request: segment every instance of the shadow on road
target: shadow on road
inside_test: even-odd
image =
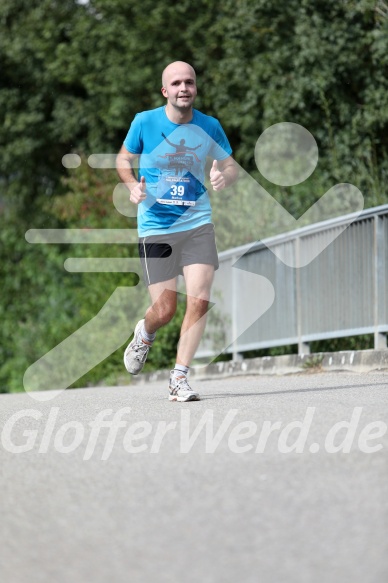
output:
[[[388,388],[388,382],[383,383],[373,383],[373,385],[367,384],[346,385],[333,387],[322,387],[302,389],[295,389],[276,391],[240,393],[242,392],[235,393],[213,394],[207,394],[203,396],[201,395],[201,400],[223,399],[233,397],[249,397],[258,396],[256,397],[265,396],[282,395],[298,393],[303,393],[327,391],[334,391],[341,390],[356,389],[365,387],[372,388],[379,386],[384,386]]]

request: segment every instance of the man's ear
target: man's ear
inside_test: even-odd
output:
[[[167,92],[165,87],[162,87],[161,90],[162,95],[166,98],[167,98]]]

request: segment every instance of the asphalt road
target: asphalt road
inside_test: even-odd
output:
[[[385,583],[388,579],[388,379],[386,374],[308,373],[280,377],[248,376],[194,382],[202,397],[201,402],[169,403],[164,382],[122,387],[69,390],[44,403],[23,394],[0,396],[0,416],[2,431],[1,465],[2,469],[0,551],[2,562],[1,581],[8,583],[175,583],[182,582],[221,583]]]

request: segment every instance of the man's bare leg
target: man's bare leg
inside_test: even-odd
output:
[[[177,303],[176,278],[174,278],[166,281],[150,285],[148,288],[151,298],[152,305],[147,309],[145,317],[145,329],[149,334],[153,334],[160,328],[168,323],[175,314]]]
[[[152,304],[147,310],[144,320],[140,320],[136,326],[133,338],[127,347],[124,353],[124,363],[127,370],[130,374],[137,375],[142,370],[155,337],[155,332],[162,326],[168,323],[172,318],[175,313],[177,300],[176,283],[176,278],[167,281],[149,286]]]
[[[210,265],[198,264],[183,267],[186,289],[187,299],[186,310],[181,329],[181,337],[178,345],[176,362],[173,372],[171,370],[169,388],[169,400],[185,402],[190,401],[196,401],[200,399],[199,394],[190,387],[187,377],[188,370],[201,338],[205,327],[206,317],[210,295],[210,291],[214,276],[214,267]]]
[[[181,328],[181,336],[178,347],[176,363],[184,366],[189,367],[203,334],[206,322],[206,317],[210,296],[211,287],[214,277],[214,266],[205,264],[195,264],[183,267],[187,297],[187,303],[185,316]]]

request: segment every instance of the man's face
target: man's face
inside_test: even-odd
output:
[[[162,89],[162,93],[169,103],[176,108],[182,110],[186,110],[191,108],[194,102],[197,92],[195,74],[192,69],[186,66],[174,66],[174,67],[166,69],[164,76],[164,81]]]

